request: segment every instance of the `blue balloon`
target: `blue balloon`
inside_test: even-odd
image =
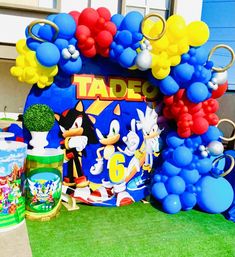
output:
[[[37,47],[36,54],[37,59],[40,63],[42,65],[47,67],[51,67],[57,64],[60,58],[60,53],[57,47],[53,44],[49,42],[44,42]]]
[[[202,46],[197,48],[196,49],[195,54],[194,56],[196,60],[196,64],[200,65],[204,65],[207,62],[209,53],[208,50],[208,48],[204,46]]]
[[[178,82],[186,82],[190,81],[192,77],[194,72],[194,68],[193,66],[188,64],[189,63],[182,63],[184,64],[180,64],[175,67],[174,66],[173,72],[175,77]]]
[[[202,158],[204,159],[199,159],[196,164],[196,166],[200,174],[206,174],[211,171],[212,167],[212,160],[208,158]]]
[[[168,161],[164,161],[163,165],[162,166],[162,170],[165,175],[169,176],[173,176],[179,174],[179,173],[181,170],[181,169],[175,166]]]
[[[131,32],[140,32],[141,30],[141,25],[143,18],[142,14],[136,11],[132,11],[128,13],[127,13],[122,21],[122,23],[120,25],[120,30],[127,30]]]
[[[46,41],[52,41],[53,37],[55,34],[55,29],[51,26],[47,24],[44,25],[39,28],[38,35],[40,38]]]
[[[178,84],[171,76],[168,76],[162,80],[159,81],[159,86],[161,91],[164,95],[168,95],[169,96],[175,94],[177,91],[178,93],[179,88],[180,88]]]
[[[130,31],[126,30],[123,30],[119,32],[116,40],[117,43],[122,45],[122,46],[126,48],[127,47],[131,45],[132,43],[132,33]]]
[[[207,100],[206,99],[208,95],[208,89],[206,85],[200,82],[195,82],[190,85],[187,90],[187,96],[190,101],[194,103],[199,103],[205,100]]]
[[[120,14],[114,14],[111,18],[111,20],[116,26],[118,30],[120,26],[122,21],[124,18],[124,16]]]
[[[61,38],[69,39],[73,37],[76,30],[76,24],[72,16],[68,14],[64,13],[60,13],[54,18],[53,22],[58,26],[59,30],[59,32],[58,37]]]
[[[160,200],[164,199],[168,194],[168,193],[164,184],[165,183],[159,182],[157,183],[155,183],[152,188],[152,195],[153,195],[155,199]]]
[[[177,133],[175,132],[170,132],[167,136],[166,141],[168,146],[171,147],[175,148],[185,143],[183,142],[185,141],[184,138],[179,137]]]
[[[209,126],[208,130],[207,131],[207,132],[202,135],[201,136],[202,139],[205,145],[207,145],[212,141],[219,141],[220,136],[224,135],[223,134],[217,127],[213,126]]]
[[[191,169],[182,169],[179,175],[183,178],[186,184],[194,184],[199,180],[200,176],[198,170],[194,169],[190,170]]]
[[[36,50],[41,43],[41,42],[38,41],[33,39],[33,38],[30,37],[26,39],[26,43],[28,48],[33,51],[37,51]]]
[[[69,43],[68,40],[61,38],[57,38],[59,39],[56,39],[54,43],[61,52],[64,48],[68,48]]]
[[[125,49],[119,57],[119,59],[118,60],[121,65],[122,66],[126,68],[128,68],[134,65],[135,64],[135,60],[137,55],[136,51],[135,51],[131,48],[129,47]]]
[[[169,194],[171,195],[166,196],[163,201],[163,209],[166,213],[173,214],[178,213],[181,209],[182,207],[179,196],[174,194]]]
[[[184,146],[180,146],[176,148],[173,153],[173,160],[176,166],[179,167],[184,167],[188,165],[192,160],[193,156],[191,150]]]
[[[82,67],[82,61],[80,57],[79,57],[75,60],[69,60],[71,59],[67,60],[63,59],[60,61],[60,67],[66,74],[71,75],[79,73]]]
[[[202,178],[201,178],[197,184],[196,183],[197,187],[201,188],[197,195],[197,202],[200,208],[201,209],[206,212],[211,213],[220,213],[226,211],[231,205],[233,201],[234,195],[233,189],[231,185],[226,179],[221,177],[217,178],[214,178],[210,176],[206,176]]]
[[[173,176],[169,178],[168,179],[166,182],[166,187],[168,192],[174,194],[180,195],[181,194],[185,191],[185,183],[183,179],[179,176]]]
[[[193,193],[188,192],[184,192],[180,197],[181,202],[182,206],[182,209],[186,211],[190,210],[195,206],[197,202],[196,195]]]

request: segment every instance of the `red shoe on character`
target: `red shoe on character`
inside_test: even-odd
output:
[[[82,177],[78,177],[74,179],[75,183],[77,188],[81,188],[85,187],[89,185],[89,181],[87,180],[86,176],[80,176]]]

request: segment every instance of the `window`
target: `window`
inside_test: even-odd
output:
[[[60,11],[60,5],[61,0],[22,0],[18,1],[12,0],[0,0],[0,7],[3,8],[11,9],[18,10],[16,9],[22,10],[29,11],[53,13],[56,13]]]
[[[137,11],[145,15],[149,13],[157,13],[161,15],[162,17],[166,18],[171,14],[171,10],[173,6],[174,1],[166,0],[157,0],[159,1],[153,0],[123,0],[122,3],[122,14],[129,13],[127,12],[133,11]]]

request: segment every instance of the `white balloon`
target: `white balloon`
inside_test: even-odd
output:
[[[137,55],[136,62],[136,66],[137,66],[139,70],[144,71],[150,68],[151,68],[152,61],[152,57],[150,53],[146,48],[145,50],[144,50]]]
[[[212,76],[212,82],[214,78],[216,82],[216,83],[220,85],[220,84],[224,84],[227,80],[228,79],[228,75],[227,71],[223,71],[225,72],[214,72]]]
[[[211,141],[207,147],[208,150],[211,155],[214,156],[222,154],[224,150],[224,147],[222,143],[218,141],[212,141],[212,143]]]

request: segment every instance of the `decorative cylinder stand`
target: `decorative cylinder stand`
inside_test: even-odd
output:
[[[33,220],[37,220],[46,221],[50,219],[59,215],[59,211],[61,206],[62,174],[62,169],[64,157],[64,154],[62,150],[50,148],[48,148],[43,151],[39,153],[35,153],[33,150],[28,150],[26,166],[26,181],[25,185],[26,197],[26,218]]]
[[[25,164],[27,149],[27,145],[23,143],[19,142],[12,141],[8,141],[2,140],[6,137],[11,137],[15,135],[11,133],[3,132],[0,135],[0,199],[0,232],[8,231],[16,228],[22,224],[25,220],[25,199],[22,195],[22,183],[24,175],[25,168]]]

